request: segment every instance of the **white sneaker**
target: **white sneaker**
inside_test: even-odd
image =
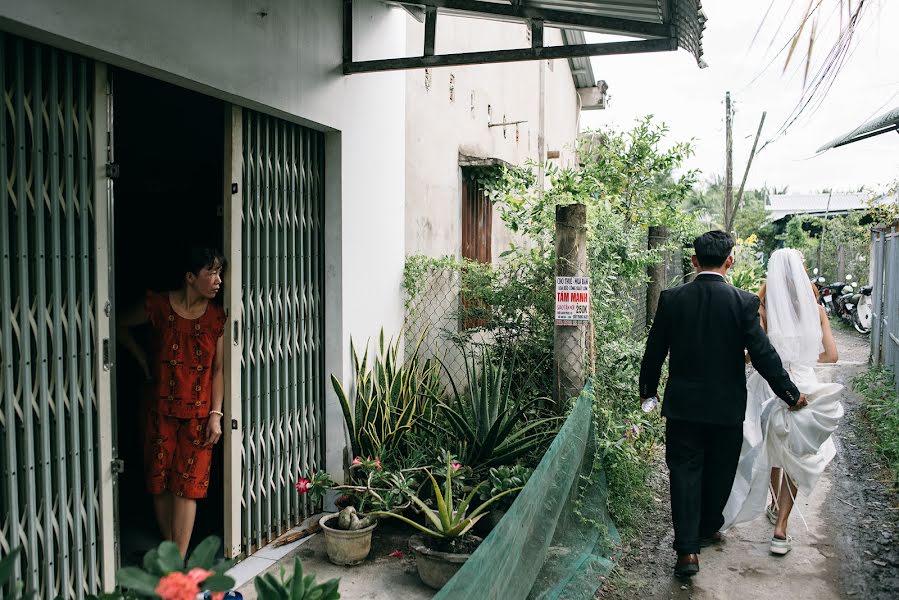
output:
[[[771,553],[779,555],[785,555],[791,551],[793,539],[792,536],[787,535],[786,539],[781,539],[776,537],[772,537],[769,548]]]

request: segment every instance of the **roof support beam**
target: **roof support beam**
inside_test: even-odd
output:
[[[425,9],[425,13],[424,56],[433,56],[435,51],[436,26],[437,20],[437,7],[427,6]]]
[[[677,49],[677,41],[673,39],[651,39],[631,41],[529,48],[493,51],[463,53],[417,57],[384,59],[344,63],[343,68],[345,74],[451,66],[568,58],[670,51]]]
[[[343,0],[343,61],[345,65],[353,62],[353,28],[352,24],[353,16],[353,4],[352,0]]]
[[[542,48],[544,44],[544,21],[535,19],[530,21],[531,35],[532,48]]]
[[[511,4],[503,4],[478,0],[396,0],[397,4],[413,6],[424,6],[478,15],[512,19],[526,22],[533,19],[544,20],[548,26],[573,28],[641,37],[674,37],[674,29],[672,25],[581,13],[574,11],[551,10],[517,3]]]

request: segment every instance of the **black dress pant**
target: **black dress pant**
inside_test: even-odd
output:
[[[742,425],[729,426],[668,419],[666,426],[666,462],[669,468],[671,504],[674,533],[674,549],[679,554],[699,553],[700,539],[709,537],[718,531],[724,522],[723,511],[731,491],[742,445]]]

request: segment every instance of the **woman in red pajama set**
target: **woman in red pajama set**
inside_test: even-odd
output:
[[[213,446],[221,438],[223,393],[222,342],[226,318],[223,309],[209,301],[217,295],[222,283],[223,257],[210,249],[193,249],[188,253],[182,289],[161,293],[147,292],[145,302],[129,310],[118,319],[119,340],[135,357],[150,382],[144,435],[145,469],[148,491],[153,494],[156,515],[163,537],[178,544],[182,557],[186,555],[196,515],[196,500],[207,497]],[[148,322],[152,329],[152,346],[148,353],[135,342],[129,328]]]

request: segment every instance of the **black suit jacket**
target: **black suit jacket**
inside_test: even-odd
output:
[[[644,398],[656,395],[662,366],[666,357],[670,354],[669,373],[662,409],[663,416],[674,419],[725,425],[738,425],[743,422],[747,399],[744,350],[748,350],[753,366],[767,381],[775,393],[790,406],[798,401],[800,393],[783,368],[781,360],[759,324],[759,297],[734,287],[717,275],[699,275],[692,283],[662,291],[655,319],[649,334],[640,374],[640,395]]]

